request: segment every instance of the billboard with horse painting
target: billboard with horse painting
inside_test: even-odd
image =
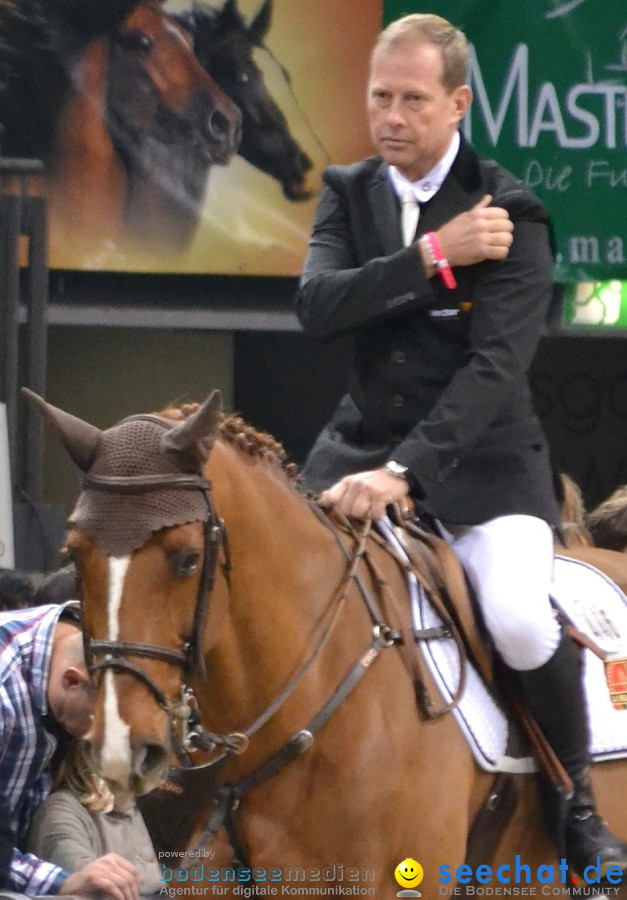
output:
[[[347,162],[366,154],[370,147],[363,109],[368,52],[381,23],[381,0],[217,0],[106,0],[8,0],[0,5],[0,121],[4,127],[2,155],[44,159],[45,174],[37,188],[48,196],[50,212],[50,261],[53,268],[122,271],[294,275],[300,272],[323,170],[331,162]]]

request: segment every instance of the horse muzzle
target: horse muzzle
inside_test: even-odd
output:
[[[241,141],[242,131],[242,118],[240,110],[235,106],[233,115],[228,115],[217,106],[208,113],[204,124],[203,135],[206,141],[208,154],[213,163],[223,165],[227,164],[238,149]]]
[[[100,774],[108,783],[113,791],[129,792],[138,796],[148,793],[158,786],[168,776],[170,757],[166,748],[160,743],[145,739],[117,754],[113,754],[105,748],[99,753],[92,748],[95,765]]]

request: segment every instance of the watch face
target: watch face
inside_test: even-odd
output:
[[[385,467],[389,473],[398,477],[402,477],[404,478],[408,470],[407,467],[397,462],[392,460],[387,462]]]

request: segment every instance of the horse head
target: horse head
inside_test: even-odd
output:
[[[177,153],[186,148],[187,162],[181,162],[182,171],[187,170],[187,164],[226,163],[236,151],[240,140],[241,117],[239,111],[201,67],[194,56],[189,35],[171,17],[164,15],[157,0],[142,0],[111,36],[110,73],[107,93],[110,127],[115,145],[132,166],[138,152],[143,166],[150,167],[150,157],[157,145],[177,144]]]
[[[314,164],[292,135],[286,118],[267,88],[263,73],[253,58],[255,50],[265,47],[264,41],[271,23],[272,0],[265,0],[248,24],[238,9],[236,0],[227,0],[220,9],[198,3],[190,10],[176,17],[193,36],[195,53],[203,67],[242,111],[242,138],[238,153],[253,165],[279,181],[286,197],[291,200],[305,200],[313,196],[306,179]],[[283,71],[285,77],[289,82],[289,76]]]
[[[115,148],[124,164],[129,179],[128,216],[131,230],[140,237],[152,228],[166,231],[161,242],[166,249],[170,240],[184,246],[189,238],[184,223],[195,226],[206,188],[208,172],[212,164],[225,165],[237,150],[241,136],[241,112],[199,63],[193,51],[191,38],[181,25],[163,12],[157,0],[142,0],[110,38],[109,73],[106,98],[108,130]],[[164,230],[164,211],[171,222]]]
[[[71,458],[83,473],[83,487],[71,517],[67,545],[79,574],[87,667],[98,689],[94,721],[89,737],[96,767],[112,783],[140,794],[149,791],[164,778],[177,737],[173,729],[181,707],[185,706],[183,685],[188,677],[203,671],[208,629],[206,619],[221,533],[203,468],[219,431],[221,399],[217,390],[181,423],[154,415],[132,416],[104,431],[53,406],[26,389],[24,393],[59,434]],[[138,587],[143,608],[126,602],[128,592],[136,595]]]

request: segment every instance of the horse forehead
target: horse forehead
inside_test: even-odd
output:
[[[165,14],[161,8],[159,0],[137,0],[133,9],[123,22],[123,26],[132,28],[146,26],[157,22],[160,26]]]
[[[92,487],[87,479],[69,521],[95,543],[100,550],[108,556],[117,557],[127,556],[146,543],[155,532],[167,527],[206,520],[209,514],[209,508],[204,494],[198,489],[182,489],[165,485],[156,489],[131,491],[122,493]],[[131,418],[106,431],[101,435],[95,459],[87,475],[129,477],[180,475],[182,470],[162,450],[161,442],[165,433],[172,427],[172,423],[151,416]]]
[[[164,28],[167,34],[175,41],[183,46],[191,52],[193,52],[193,39],[190,33],[179,24],[168,18],[164,22]]]
[[[181,47],[191,51],[192,45],[192,39],[187,31],[164,12],[159,3],[154,0],[147,0],[147,2],[140,2],[124,22],[123,27],[125,31],[136,29],[143,31],[152,38],[157,38],[161,36],[165,36]]]
[[[102,433],[90,473],[115,475],[170,474],[178,471],[176,466],[162,450],[163,436],[174,426],[170,422],[151,416],[136,416],[123,421]]]

